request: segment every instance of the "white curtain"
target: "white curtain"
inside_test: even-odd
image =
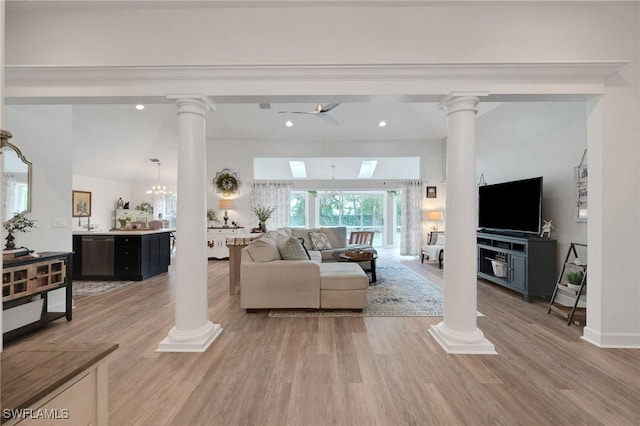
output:
[[[283,227],[289,227],[290,221],[290,213],[289,209],[290,203],[290,199],[291,183],[286,181],[261,181],[253,183],[250,203],[251,211],[256,206],[261,205],[265,207],[277,207],[270,218],[266,223],[267,230],[271,230]],[[258,219],[252,213],[251,221],[257,225]]]
[[[421,181],[405,181],[402,185],[402,221],[401,234],[400,255],[415,256],[420,255],[421,241],[422,202],[423,192],[423,185]]]

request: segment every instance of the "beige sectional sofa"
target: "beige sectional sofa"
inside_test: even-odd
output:
[[[270,232],[243,248],[241,255],[241,288],[240,295],[241,307],[248,310],[260,309],[283,308],[343,309],[363,309],[367,303],[366,295],[369,281],[367,275],[357,263],[336,262],[334,254],[346,250],[346,228],[342,227],[335,228],[301,229],[290,229],[286,228]],[[309,235],[310,232],[325,234],[331,245],[331,249],[315,250]],[[298,237],[304,241],[304,249],[300,243]]]

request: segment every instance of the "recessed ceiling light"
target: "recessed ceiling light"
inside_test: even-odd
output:
[[[359,178],[370,178],[372,177],[376,167],[378,161],[374,160],[364,160],[361,162],[361,166],[359,174]]]
[[[136,110],[144,110],[145,106],[141,104],[137,104],[135,107]]]
[[[288,127],[292,127],[293,125],[292,121],[288,120],[285,123],[286,126]]]
[[[306,169],[305,162],[303,161],[289,161],[291,171],[294,178],[306,178]]]
[[[385,127],[387,125],[386,121],[380,121],[378,125],[380,126],[378,127]]]

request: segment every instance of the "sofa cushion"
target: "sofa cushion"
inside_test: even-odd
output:
[[[328,237],[326,233],[320,232],[309,232],[309,237],[311,241],[312,247],[315,250],[329,250],[333,248],[330,242]]]
[[[319,232],[326,234],[328,238],[332,248],[343,248],[347,246],[347,238],[346,227],[342,226],[336,227],[321,227]]]
[[[256,262],[270,262],[276,260],[282,260],[275,240],[268,235],[265,235],[253,241],[245,248],[255,263]]]
[[[358,264],[343,262],[341,263],[323,263],[320,267],[320,285],[321,291],[326,290],[364,290],[368,288],[369,281],[367,275]]]
[[[310,260],[308,254],[298,239],[293,237],[289,237],[284,240],[277,241],[277,246],[282,260]]]

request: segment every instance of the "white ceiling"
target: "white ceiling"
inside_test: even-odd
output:
[[[206,131],[208,140],[240,141],[245,140],[287,141],[297,144],[324,141],[383,141],[441,139],[446,136],[446,117],[444,111],[438,110],[437,103],[340,103],[330,114],[341,124],[334,126],[315,116],[298,114],[283,114],[278,111],[314,111],[315,103],[272,103],[270,109],[261,109],[257,103],[229,104],[218,104],[215,111],[209,112]],[[157,181],[159,172],[162,181],[175,181],[177,168],[177,116],[174,104],[146,104],[144,110],[137,111],[133,100],[131,104],[73,104],[73,174],[125,181]],[[331,159],[318,159],[311,169],[330,170]],[[481,113],[493,108],[497,103],[481,103]],[[157,157],[163,165],[159,168],[148,160]],[[346,174],[344,178],[357,177],[359,166],[354,168],[352,175]],[[388,123],[384,128],[377,125],[382,119]],[[292,127],[285,127],[286,120],[294,122]],[[390,176],[375,176],[380,179],[394,179]],[[15,143],[19,144],[19,135],[14,135]],[[384,162],[377,166],[384,171]],[[20,104],[9,107],[20,109]],[[284,153],[275,153],[282,157]],[[335,156],[334,152],[326,156]]]

